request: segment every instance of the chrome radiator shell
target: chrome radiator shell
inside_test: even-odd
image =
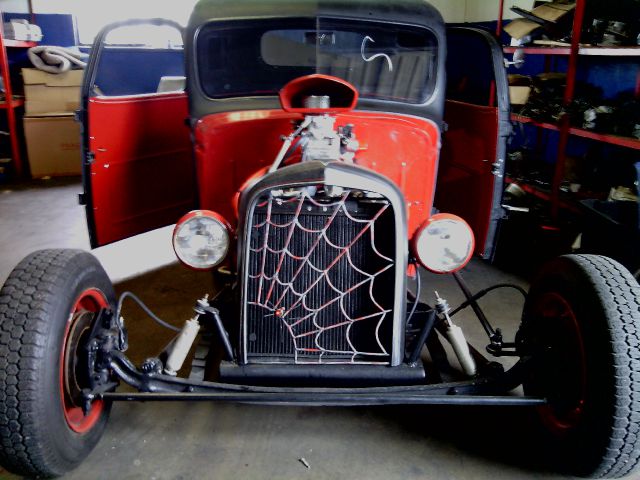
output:
[[[238,257],[241,286],[241,312],[239,360],[242,365],[251,362],[248,352],[249,348],[248,325],[250,312],[249,304],[248,278],[250,274],[250,259],[251,233],[247,224],[253,220],[258,198],[273,190],[323,186],[332,186],[375,193],[386,199],[393,214],[394,222],[395,245],[393,255],[393,286],[393,296],[391,335],[388,364],[392,366],[401,365],[404,355],[404,325],[406,317],[406,268],[408,259],[407,218],[404,197],[398,188],[387,178],[365,168],[338,162],[306,162],[280,169],[263,177],[255,182],[244,191],[241,197],[239,210]]]

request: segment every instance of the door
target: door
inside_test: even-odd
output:
[[[465,219],[473,229],[476,240],[476,253],[486,259],[491,260],[495,253],[496,232],[500,221],[504,214],[501,204],[507,139],[511,132],[509,96],[506,72],[501,48],[493,36],[484,30],[461,27],[448,27],[447,32],[448,42],[447,73],[447,99],[445,109],[445,121],[448,127],[444,134],[435,201],[435,205],[440,211],[454,213]]]
[[[185,213],[194,208],[196,201],[194,164],[190,132],[187,95],[184,90],[185,76],[182,30],[178,24],[167,20],[135,20],[108,25],[96,38],[84,80],[82,106],[79,114],[83,134],[83,175],[84,193],[80,199],[86,206],[87,220],[91,243],[94,248],[174,223]]]

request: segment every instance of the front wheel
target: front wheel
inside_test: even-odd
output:
[[[640,311],[640,286],[626,269],[609,258],[592,255],[567,255],[547,264],[532,286],[525,308],[522,325],[518,334],[518,343],[523,355],[531,357],[533,368],[530,376],[524,383],[525,394],[546,397],[548,404],[539,410],[542,422],[550,436],[550,444],[560,466],[571,474],[594,478],[617,478],[630,474],[640,463]]]
[[[86,340],[98,310],[114,306],[115,296],[111,282],[97,260],[89,253],[73,250],[45,250],[29,255],[12,272],[0,292],[0,462],[8,471],[31,477],[52,477],[61,475],[77,466],[90,452],[102,436],[110,410],[110,403],[95,400],[86,415],[82,408],[82,389],[88,387],[87,369],[84,361]]]

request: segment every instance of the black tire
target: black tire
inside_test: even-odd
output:
[[[524,384],[525,394],[545,396],[550,405],[539,410],[548,435],[549,452],[559,468],[571,474],[592,478],[620,478],[637,469],[640,459],[640,287],[630,273],[618,263],[608,258],[594,255],[567,255],[547,264],[532,286],[526,305],[518,340],[523,353],[532,356],[534,370]]]
[[[91,451],[102,436],[110,410],[110,403],[101,403],[91,422],[85,422],[86,430],[81,433],[74,431],[67,420],[70,409],[66,408],[62,375],[62,357],[66,358],[67,335],[77,331],[71,318],[81,318],[72,314],[79,298],[91,291],[83,302],[94,302],[93,297],[103,299],[112,307],[115,303],[115,294],[111,283],[98,261],[90,253],[74,250],[43,250],[27,256],[12,272],[0,292],[0,464],[13,473],[30,477],[53,477],[62,475],[77,466]],[[84,318],[90,320],[94,316],[87,314]],[[93,310],[83,307],[82,312]]]

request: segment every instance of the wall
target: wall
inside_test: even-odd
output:
[[[38,23],[42,28],[45,35],[45,44],[69,46],[76,43],[73,20],[71,16],[62,14],[87,10],[87,6],[96,0],[33,0],[34,9],[38,16]],[[589,59],[590,69],[581,68],[579,78],[604,87],[606,97],[614,97],[620,91],[633,89],[636,81],[637,63],[626,61],[613,61],[603,59]],[[481,22],[495,22],[499,6],[499,0],[430,0],[439,9],[448,23]],[[525,68],[517,73],[535,73],[542,70],[543,57],[529,56]],[[519,6],[526,9],[532,8],[534,0],[505,0],[505,19],[515,16],[509,11],[511,6]],[[166,10],[177,4],[182,11],[192,0],[156,0],[159,11]],[[26,0],[3,0],[2,4],[6,11],[10,11],[9,7],[19,10],[26,4]],[[553,60],[558,63],[555,70],[566,71],[565,58],[558,58]],[[23,61],[24,53],[15,51],[11,53],[14,61]],[[126,65],[126,59],[122,55],[118,63],[122,66]],[[147,10],[151,14],[156,14],[156,8]],[[122,10],[120,16],[126,15],[128,11]],[[102,18],[97,15],[91,15],[95,18]],[[113,0],[119,2],[126,0]]]

